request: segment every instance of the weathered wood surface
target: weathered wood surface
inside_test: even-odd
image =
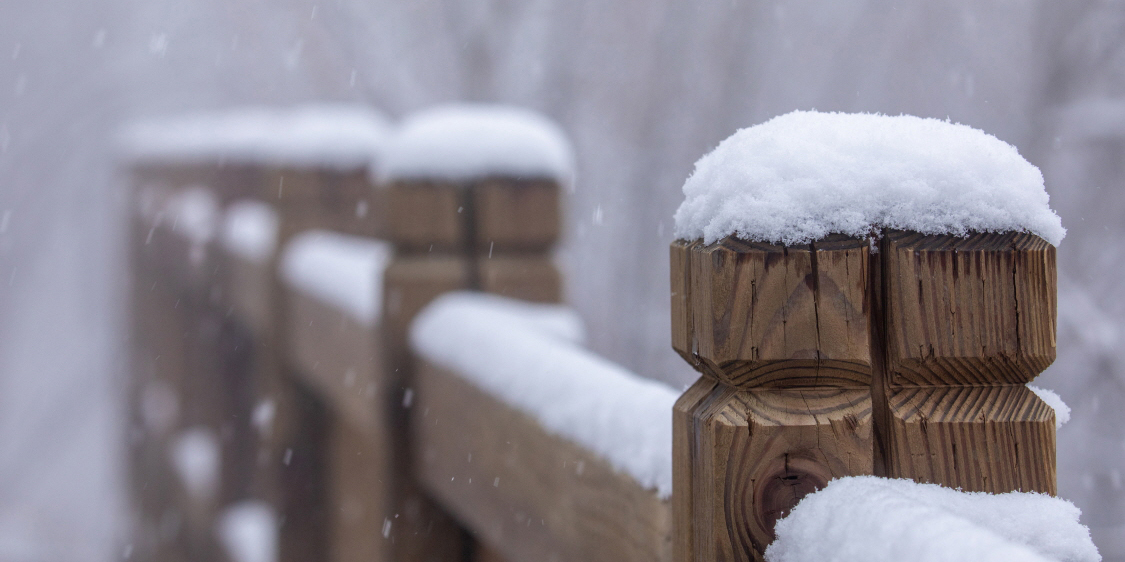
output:
[[[392,560],[393,548],[390,534],[396,519],[388,488],[391,484],[392,459],[388,452],[391,446],[385,426],[374,432],[371,428],[359,428],[349,421],[336,417],[330,425],[329,483],[331,530],[329,559],[336,562],[388,562]]]
[[[499,252],[548,252],[559,239],[561,229],[560,188],[555,181],[546,179],[486,178],[471,186],[475,225],[475,248],[478,253]]]
[[[481,291],[532,302],[553,303],[562,301],[562,281],[561,276],[552,259],[546,256],[532,255],[498,255],[490,258],[482,256],[477,260],[480,287]]]
[[[673,273],[673,317],[677,319],[673,333],[674,347],[697,368],[724,383],[741,388],[809,386],[860,386],[870,384],[870,354],[868,341],[866,287],[868,245],[866,241],[835,237],[806,246],[788,247],[746,242],[728,238],[711,245],[679,242],[672,246]]]
[[[704,375],[677,403],[675,426],[676,559],[686,561],[761,559],[776,518],[805,494],[825,485],[829,477],[872,473],[988,492],[1027,491],[1055,492],[1054,414],[1023,385],[1048,366],[1055,356],[1055,248],[1034,235],[1011,233],[957,237],[886,231],[865,242],[836,236],[796,248],[750,243],[730,238],[705,246],[701,241],[677,241],[671,246],[672,336],[674,350]],[[771,458],[790,471],[773,489],[765,489]],[[818,407],[807,397],[819,394],[832,399]],[[796,452],[813,442],[818,453]]]
[[[278,205],[291,228],[296,231],[312,228],[328,228],[353,235],[379,237],[384,235],[386,225],[384,191],[376,188],[370,181],[365,168],[337,170],[325,168],[305,167],[272,168],[262,173],[262,179],[258,184],[258,198]]]
[[[383,413],[388,399],[390,380],[382,373],[383,359],[378,326],[364,325],[345,311],[291,287],[286,287],[286,294],[288,326],[286,330],[290,364],[296,374],[304,379],[330,407],[335,414],[363,431],[372,432],[383,429]]]
[[[388,237],[402,252],[463,252],[467,246],[464,233],[465,211],[468,203],[461,187],[455,182],[412,180],[392,183],[384,188],[387,207],[386,220],[386,230]]]
[[[674,411],[674,462],[677,560],[760,560],[765,547],[773,540],[773,524],[795,506],[801,497],[824,486],[832,477],[872,474],[873,446],[870,394],[866,389],[815,388],[738,390],[703,377],[679,399]]]
[[[1018,491],[1057,494],[1054,411],[1023,385],[989,386],[908,387],[895,390],[889,395],[891,423],[886,476],[907,478],[973,491],[1000,493]]]
[[[1055,358],[1057,272],[1055,248],[1037,236],[1021,233],[979,234],[964,238],[891,232],[883,242],[887,282],[888,367],[892,374],[892,385],[962,385],[1027,383],[1044,370]]]
[[[644,489],[630,477],[616,472],[600,457],[567,440],[546,432],[535,420],[487,394],[455,374],[430,364],[422,364],[415,372],[415,399],[411,410],[417,472],[425,486],[483,541],[509,561],[648,561],[671,560],[671,504],[652,491]]]

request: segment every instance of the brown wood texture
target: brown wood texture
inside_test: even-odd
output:
[[[467,247],[465,236],[464,216],[467,201],[461,186],[457,183],[438,181],[412,180],[395,182],[383,188],[387,211],[386,216],[386,230],[388,238],[402,251],[419,252],[431,252],[464,251]]]
[[[533,254],[525,255],[497,255],[490,258],[482,256],[477,259],[478,275],[481,290],[511,298],[535,302],[556,303],[562,300],[562,278],[553,261],[548,257]]]
[[[366,326],[346,312],[288,286],[286,290],[287,314],[288,362],[335,414],[363,431],[372,432],[385,430],[383,422],[383,405],[387,402],[390,391],[388,378],[382,372],[383,360],[378,326]]]
[[[408,333],[410,323],[421,310],[435,298],[443,293],[468,287],[470,276],[470,265],[466,259],[457,256],[424,254],[415,256],[397,256],[387,267],[384,274],[384,297],[383,308],[384,344],[389,372],[393,374],[397,370],[401,374],[392,376],[403,377],[410,362],[409,356]]]
[[[329,559],[335,562],[388,562],[393,560],[393,545],[390,539],[390,532],[396,519],[388,487],[392,482],[392,460],[388,452],[390,445],[385,426],[378,432],[356,427],[347,420],[337,418],[330,425],[329,482],[331,529]]]
[[[326,228],[354,235],[378,237],[385,235],[386,217],[385,191],[376,188],[369,180],[365,168],[339,170],[313,167],[273,168],[263,173],[263,179],[259,184],[259,198],[264,201],[273,202],[282,208],[282,213],[290,224],[299,223],[306,228]]]
[[[739,390],[701,377],[676,405],[674,439],[677,551],[682,560],[762,560],[762,553],[773,538],[773,525],[805,495],[824,486],[831,478],[872,473],[872,429],[870,393],[865,389],[816,388]]]
[[[702,372],[732,386],[743,388],[811,386],[865,386],[870,384],[870,360],[866,292],[868,245],[866,241],[835,237],[806,246],[787,247],[745,242],[729,238],[707,246],[699,244],[678,247],[688,255],[675,258],[691,273],[687,292],[690,303],[673,303],[678,325],[674,330],[674,338]]]
[[[963,238],[892,231],[884,241],[887,283],[889,365],[894,385],[952,384],[957,385],[1021,383],[1032,380],[1055,360],[1057,274],[1055,248],[1037,236],[1022,233],[978,234]]]
[[[470,187],[475,221],[475,245],[478,253],[515,251],[520,252],[548,252],[559,239],[561,228],[561,197],[559,184],[551,179],[503,178],[488,178],[476,182]]]
[[[425,487],[479,537],[511,562],[557,560],[621,562],[671,560],[671,504],[625,475],[615,472],[602,458],[573,443],[545,431],[535,420],[485,393],[458,376],[430,364],[422,364],[415,372],[416,399],[411,411],[417,470]]]
[[[1054,411],[1023,385],[987,386],[910,387],[893,390],[889,396],[891,423],[886,476],[906,478],[972,491],[999,493],[1018,491],[1056,494],[1055,423]]]
[[[981,234],[955,238],[887,230],[868,242],[834,236],[802,247],[781,247],[726,239],[710,245],[680,240],[671,246],[672,347],[706,376],[680,398],[674,418],[676,545],[677,560],[692,561],[759,559],[772,537],[772,523],[800,497],[839,475],[872,473],[988,492],[1055,491],[1054,413],[1023,385],[1050,364],[1055,354],[1056,295],[1055,248],[1036,236],[1021,233]],[[843,463],[824,455],[777,453],[810,442],[821,448],[847,451]],[[823,392],[824,411],[802,421],[801,409],[816,410],[807,397]],[[772,481],[756,474],[778,470],[806,472]],[[850,407],[826,432],[821,424]]]

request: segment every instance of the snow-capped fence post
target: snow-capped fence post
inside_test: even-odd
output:
[[[446,106],[409,116],[388,146],[380,171],[386,205],[387,237],[395,246],[395,257],[386,270],[384,280],[384,344],[387,371],[400,391],[394,427],[405,427],[415,392],[411,385],[412,362],[407,337],[410,323],[422,308],[442,293],[460,289],[474,289],[542,303],[561,300],[561,280],[550,254],[559,236],[561,187],[569,178],[570,152],[565,136],[552,124],[536,114],[519,109],[483,106]],[[410,536],[453,538],[456,524],[424,495],[412,479],[425,470],[412,460],[406,431],[395,445],[401,459],[398,507],[403,516],[394,522],[390,531],[400,549],[399,560],[420,558],[408,549],[450,546],[431,540],[422,545]]]
[[[1058,241],[1063,232],[1047,204],[1041,176],[1008,145],[970,128],[932,120],[797,112],[737,133],[700,161],[684,189],[687,199],[676,215],[678,240],[671,245],[672,337],[674,349],[703,375],[677,402],[674,412],[674,548],[676,561],[762,560],[776,523],[804,496],[836,477],[867,474],[914,479],[972,491],[1005,492],[1017,490],[1055,493],[1054,412],[1025,386],[1055,359],[1055,247],[1029,230]],[[888,225],[946,233],[930,234],[891,229]]]

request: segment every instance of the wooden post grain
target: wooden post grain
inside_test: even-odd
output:
[[[554,180],[488,177],[451,181],[446,179],[418,178],[391,181],[386,187],[387,234],[396,246],[396,255],[385,274],[384,317],[387,370],[399,391],[393,425],[405,428],[414,391],[411,381],[412,364],[407,338],[410,322],[423,307],[442,293],[460,289],[474,289],[537,302],[558,302],[561,298],[561,278],[549,255],[559,233],[560,186]],[[395,450],[401,456],[398,507],[403,516],[395,524],[394,533],[400,546],[398,560],[422,559],[410,548],[432,548],[437,543],[409,539],[424,529],[429,533],[443,532],[444,540],[459,540],[456,556],[462,558],[470,551],[455,522],[425,495],[413,480],[418,470],[411,459],[405,431]]]
[[[1050,409],[1023,386],[1054,359],[1054,248],[1035,236],[1013,233],[959,238],[887,231],[869,241],[833,236],[802,246],[777,246],[728,238],[713,243],[679,240],[671,245],[673,348],[704,375],[677,402],[674,414],[674,552],[679,561],[758,560],[773,539],[773,525],[803,497],[838,476],[878,474],[995,493],[1014,490],[1054,492],[1054,425]]]

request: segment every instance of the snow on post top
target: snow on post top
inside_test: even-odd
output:
[[[403,179],[435,179],[458,180],[500,175],[534,178],[551,178],[567,184],[573,174],[573,158],[571,146],[565,134],[557,124],[540,114],[527,109],[494,105],[454,104],[425,110],[407,117],[388,145],[379,168],[380,179],[385,181]]]
[[[748,240],[785,244],[805,244],[835,233],[864,237],[877,228],[892,228],[934,234],[966,235],[973,232],[1020,231],[1034,233],[1056,246],[1066,234],[1059,218],[1050,207],[1042,174],[1010,145],[978,129],[945,121],[917,117],[796,111],[738,131],[698,161],[683,187],[685,199],[675,214],[676,237],[710,243],[731,235]]]
[[[353,169],[367,167],[383,148],[391,130],[389,122],[382,114],[368,107],[347,105],[306,105],[286,108],[248,107],[240,109],[183,115],[136,122],[124,128],[120,138],[121,146],[126,155],[139,162],[226,162]]]

